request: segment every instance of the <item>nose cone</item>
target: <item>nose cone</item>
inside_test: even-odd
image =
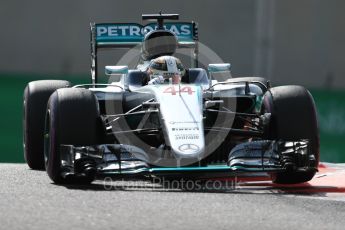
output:
[[[173,85],[158,85],[150,88],[155,96],[160,105],[159,110],[163,127],[164,137],[167,145],[171,147],[171,152],[175,157],[177,159],[200,159],[204,156],[205,148],[203,121],[202,87],[195,85]]]

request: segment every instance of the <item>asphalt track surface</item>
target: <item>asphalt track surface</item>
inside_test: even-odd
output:
[[[314,182],[298,186],[279,187],[266,182],[244,182],[239,186],[228,185],[216,186],[205,189],[191,189],[186,186],[164,186],[146,181],[130,181],[108,182],[99,181],[87,186],[59,186],[52,183],[44,171],[32,171],[24,164],[0,164],[0,229],[147,229],[294,229],[345,229],[345,180],[339,181],[339,178],[333,177],[337,172],[345,179],[345,170],[321,170]],[[330,180],[332,184],[327,184]]]

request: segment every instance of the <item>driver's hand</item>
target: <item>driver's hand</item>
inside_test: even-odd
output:
[[[148,82],[148,85],[163,84],[164,83],[164,79],[163,76],[158,76],[152,79]]]

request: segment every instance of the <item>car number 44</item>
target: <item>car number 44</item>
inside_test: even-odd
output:
[[[178,92],[183,93],[189,93],[187,94],[191,95],[196,91],[193,91],[191,87],[187,86],[182,87],[179,89],[178,87],[172,86],[167,88],[162,92],[165,93],[169,93],[173,95],[176,95]]]

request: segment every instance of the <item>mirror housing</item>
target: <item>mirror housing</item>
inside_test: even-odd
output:
[[[121,74],[126,74],[127,76],[128,72],[128,66],[105,66],[105,73],[106,75]]]
[[[229,63],[220,63],[216,64],[209,64],[208,66],[208,70],[210,79],[210,83],[209,87],[212,87],[213,84],[215,84],[220,81],[225,81],[230,78],[231,78],[231,64]]]
[[[208,69],[209,73],[215,73],[230,72],[231,70],[231,64],[229,63],[222,63],[218,64],[210,64],[208,65]]]

